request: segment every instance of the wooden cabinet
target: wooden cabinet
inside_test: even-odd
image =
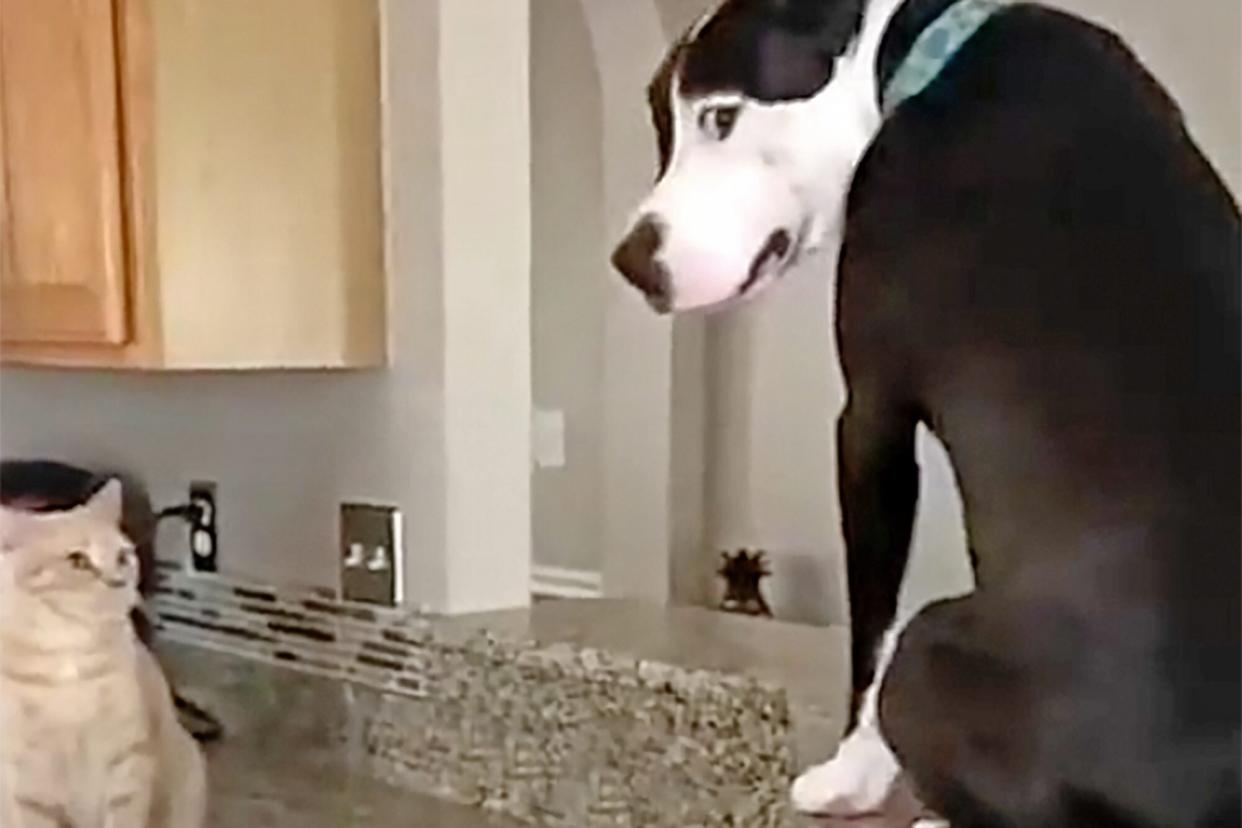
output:
[[[129,338],[124,231],[121,191],[120,131],[115,32],[109,5],[89,2],[80,4],[40,0],[4,0],[0,5],[0,86],[4,117],[0,121],[0,144],[4,157],[3,210],[4,251],[0,329],[6,339],[117,346]]]
[[[380,365],[385,351],[377,2],[363,0],[0,0],[0,357],[11,363],[168,369],[326,368]]]

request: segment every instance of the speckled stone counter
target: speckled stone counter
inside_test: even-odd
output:
[[[228,721],[227,738],[206,747],[210,792],[207,828],[520,828],[516,822],[472,808],[416,794],[378,781],[351,762],[346,731],[346,703],[341,682],[284,670],[195,647],[166,643],[160,647],[160,658],[181,689]]]
[[[212,693],[246,702],[221,702],[227,727],[252,704],[281,711],[284,731],[265,723],[262,741],[277,756],[289,750],[353,781],[359,773],[395,786],[507,814],[526,823],[566,828],[735,826],[783,828],[794,823],[787,804],[788,783],[800,764],[827,754],[841,726],[839,699],[844,696],[844,638],[839,631],[799,627],[699,610],[672,610],[623,602],[550,602],[517,612],[440,620],[339,602],[317,591],[303,592],[166,572],[153,606],[164,641],[214,650],[257,663],[228,670],[231,684],[196,667],[192,651],[181,645],[170,663],[177,680],[213,688]]]
[[[474,631],[518,641],[550,642],[607,653],[625,654],[644,662],[662,664],[719,675],[753,678],[784,693],[790,709],[795,741],[795,761],[800,765],[822,761],[834,747],[845,725],[848,690],[848,629],[842,626],[818,627],[733,615],[699,608],[654,606],[632,600],[566,600],[542,602],[528,609],[477,614],[437,620],[437,626],[462,632]]]

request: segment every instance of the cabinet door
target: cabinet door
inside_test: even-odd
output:
[[[118,84],[117,0],[0,0],[0,197],[0,245],[0,339],[9,342],[121,345],[128,340],[125,227],[123,210],[121,124]]]

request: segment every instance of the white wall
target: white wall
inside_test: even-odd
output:
[[[605,299],[609,279],[604,209],[602,88],[581,0],[540,0],[532,5],[531,29],[532,183],[532,350],[535,406],[565,412],[565,465],[560,468],[537,468],[533,474],[534,564],[597,573],[601,570],[602,494],[602,423]]]
[[[509,0],[386,0],[385,113],[391,368],[372,372],[155,375],[78,371],[0,370],[0,450],[6,456],[44,456],[126,466],[148,481],[162,504],[181,499],[190,479],[212,479],[219,484],[222,568],[266,580],[331,586],[337,583],[337,510],[340,500],[359,499],[397,504],[406,515],[407,593],[411,602],[449,611],[525,603],[529,563],[529,224],[526,3]],[[170,530],[164,552],[177,554],[181,538]]]
[[[536,406],[566,413],[565,467],[534,470],[534,553],[536,566],[565,568],[600,576],[606,593],[664,600],[668,591],[671,324],[650,314],[612,273],[607,261],[615,237],[654,163],[649,136],[642,134],[642,96],[632,94],[667,43],[650,2],[621,5],[607,0],[542,0],[535,5],[532,20],[533,198],[533,357]]]
[[[443,267],[444,417],[446,469],[445,606],[455,613],[529,604],[531,557],[531,318],[530,49],[528,0],[440,0],[440,40]]]
[[[606,594],[665,601],[671,593],[670,548],[673,526],[670,472],[672,461],[672,323],[651,313],[632,290],[613,277],[606,280],[603,329],[602,516],[601,547],[603,586]],[[650,183],[655,165],[654,143],[648,125],[644,89],[667,44],[668,37],[651,1],[582,0],[600,75],[603,114],[604,208],[606,239],[618,239],[630,212]]]
[[[654,174],[655,156],[642,90],[668,43],[702,10],[705,0],[646,0],[623,4],[602,0],[543,0],[532,7],[533,194],[533,348],[535,401],[540,408],[566,412],[566,467],[534,470],[534,557],[540,574],[549,566],[601,574],[606,594],[702,601],[707,598],[699,558],[703,543],[704,429],[704,325],[701,320],[656,318],[610,269],[607,258],[629,214]]]

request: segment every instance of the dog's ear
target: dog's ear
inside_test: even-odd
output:
[[[724,4],[687,45],[680,77],[682,94],[704,94],[720,91],[735,92],[759,101],[770,102],[802,99],[814,96],[832,78],[837,58],[847,52],[860,32],[864,0],[733,0]]]
[[[813,44],[821,56],[828,59],[834,59],[846,52],[861,30],[865,4],[864,0],[769,0],[780,33],[786,37]]]

